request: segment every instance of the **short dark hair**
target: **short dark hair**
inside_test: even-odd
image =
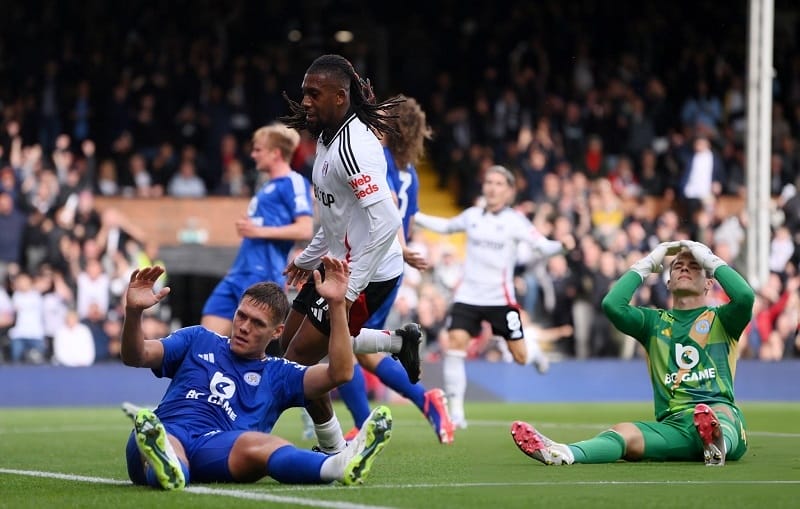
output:
[[[375,94],[369,79],[364,80],[356,72],[352,64],[344,57],[334,54],[330,54],[321,56],[314,60],[307,70],[306,73],[317,73],[328,72],[340,79],[343,86],[349,86],[351,108],[359,119],[369,127],[382,134],[389,132],[395,132],[395,128],[387,122],[395,117],[387,112],[405,100],[396,96],[377,104]],[[283,96],[289,105],[290,114],[278,119],[288,126],[300,130],[308,128],[305,110],[298,102],[291,100],[284,90]]]
[[[273,282],[260,282],[252,285],[243,293],[242,300],[248,298],[258,305],[269,309],[271,316],[271,325],[276,326],[284,322],[289,312],[289,302],[285,293],[281,287]]]

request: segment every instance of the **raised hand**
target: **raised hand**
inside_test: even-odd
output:
[[[327,256],[323,256],[322,260],[325,276],[324,282],[322,278],[320,271],[316,270],[314,272],[315,287],[320,296],[324,298],[330,303],[344,301],[350,274],[349,264],[346,261]]]
[[[716,270],[716,269],[723,265],[726,265],[726,262],[714,254],[709,247],[699,242],[687,240],[680,241],[681,246],[689,249],[695,259],[705,270],[708,275],[712,277]]]
[[[132,274],[126,294],[125,303],[126,309],[133,309],[144,310],[158,303],[170,293],[170,287],[163,287],[158,293],[154,293],[153,289],[155,284],[158,279],[165,271],[164,267],[154,266],[135,270]]]
[[[671,242],[662,242],[646,256],[635,263],[631,266],[631,270],[635,271],[641,276],[644,281],[650,274],[659,273],[663,270],[663,261],[666,255],[672,256],[678,253],[681,248],[681,241],[673,241]]]

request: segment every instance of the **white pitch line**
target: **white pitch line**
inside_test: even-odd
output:
[[[102,426],[92,425],[88,426],[76,425],[69,425],[61,427],[55,427],[51,426],[31,428],[0,428],[0,435],[19,434],[26,434],[74,432],[90,432],[107,431],[111,429],[130,430],[130,425],[106,425]],[[537,421],[533,420],[532,423],[541,428],[548,428],[602,430],[611,427],[612,423],[596,423],[592,424],[582,423],[562,423]],[[777,438],[800,438],[800,433],[794,433],[748,430],[748,436],[759,436]],[[512,421],[496,420],[469,420],[469,427],[497,427],[504,428],[509,426]],[[431,426],[425,421],[415,419],[411,420],[395,420],[395,425],[402,427],[427,427]]]
[[[199,486],[188,486],[185,491],[192,494],[219,496],[258,501],[275,502],[311,507],[335,509],[394,509],[388,506],[379,506],[344,502],[309,499],[289,496],[272,495],[267,493],[228,489],[214,488]],[[6,474],[80,482],[113,485],[130,485],[130,481],[125,481],[105,478],[49,472],[0,468],[0,474]],[[323,487],[330,490],[330,486]]]
[[[538,487],[561,486],[573,486],[577,485],[590,486],[637,485],[677,485],[681,486],[696,485],[800,485],[800,480],[717,480],[699,481],[681,480],[641,481],[609,480],[587,481],[539,481],[523,482],[449,483],[392,484],[377,485],[373,484],[362,486],[362,489],[426,489],[459,488],[508,487]],[[318,486],[283,486],[270,491],[276,492],[299,491],[313,491],[323,489]]]
[[[529,420],[538,428],[559,428],[597,430],[602,430],[610,428],[613,424],[611,423],[593,423],[595,424],[578,423],[542,422],[543,421]],[[494,420],[468,420],[469,427],[500,427],[504,428],[509,427],[512,421]],[[747,430],[747,436],[758,436],[780,438],[800,438],[800,433],[773,432],[767,431],[755,431]],[[402,427],[429,427],[430,425],[424,421],[404,421],[395,419],[394,422]]]
[[[125,485],[131,483],[124,481],[105,478],[50,472],[12,469],[0,468],[0,473],[5,474],[19,475],[33,477],[46,478],[98,484]]]
[[[70,432],[93,432],[114,430],[131,429],[132,425],[120,425],[110,424],[108,425],[68,425],[55,427],[51,426],[27,428],[0,428],[0,435],[7,434],[38,434]]]

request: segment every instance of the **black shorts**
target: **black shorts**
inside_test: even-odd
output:
[[[508,341],[520,340],[524,337],[519,310],[517,306],[478,306],[460,303],[454,303],[447,318],[447,330],[459,329],[466,330],[473,338],[481,333],[481,321],[489,322],[494,335],[502,337]]]
[[[350,308],[349,319],[349,326],[351,335],[356,336],[372,313],[379,309],[385,302],[395,294],[401,276],[386,281],[369,283]],[[330,335],[330,321],[327,302],[319,294],[316,290],[312,273],[293,301],[292,308],[299,313],[304,315],[318,330],[326,335]],[[324,271],[321,264],[318,268],[324,280]]]

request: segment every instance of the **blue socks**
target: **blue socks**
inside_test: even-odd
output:
[[[352,416],[356,427],[360,428],[370,413],[369,402],[367,396],[366,384],[363,372],[361,366],[356,364],[354,371],[352,380],[338,387],[339,394]]]
[[[291,484],[318,484],[323,482],[320,474],[322,465],[328,456],[312,451],[299,449],[292,445],[286,445],[272,453],[266,465],[268,475],[280,483]]]
[[[409,381],[407,373],[400,363],[391,357],[387,355],[377,366],[375,374],[383,384],[410,400],[422,411],[424,406],[424,398],[425,388],[420,384],[413,384]],[[360,429],[370,413],[369,402],[367,398],[366,382],[361,367],[357,365],[351,381],[338,387],[338,393],[352,415],[356,427]]]
[[[410,400],[422,411],[424,406],[424,397],[425,389],[420,383],[413,384],[409,381],[408,374],[399,362],[391,357],[387,356],[377,366],[375,373],[382,382],[388,387]]]

